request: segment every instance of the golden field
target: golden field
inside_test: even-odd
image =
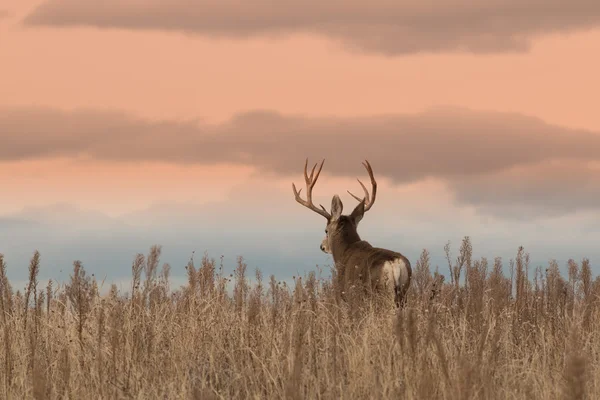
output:
[[[359,288],[341,289],[318,270],[297,278],[292,286],[277,281],[276,277],[263,278],[260,271],[249,271],[241,257],[233,274],[225,274],[219,262],[206,256],[187,265],[188,283],[182,288],[169,287],[170,266],[160,264],[160,246],[153,246],[147,255],[137,254],[132,265],[132,287],[122,294],[114,284],[107,295],[101,297],[99,284],[76,260],[69,283],[39,282],[40,254],[35,252],[29,267],[29,284],[23,292],[12,289],[6,274],[6,264],[0,255],[0,399],[247,399],[569,399],[600,398],[600,278],[593,279],[589,260],[569,261],[564,275],[555,261],[544,267],[530,267],[529,255],[520,247],[512,260],[473,259],[470,239],[466,237],[454,256],[446,246],[448,265],[434,271],[426,249],[413,264],[412,282],[405,309],[397,312],[391,296],[373,296]]]

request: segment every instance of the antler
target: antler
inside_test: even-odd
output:
[[[371,166],[367,160],[362,163],[365,167],[370,177],[372,186],[372,197],[369,196],[369,193],[364,184],[357,178],[358,182],[362,187],[365,195],[364,199],[360,198],[348,191],[348,193],[358,201],[360,202],[364,200],[365,201],[365,212],[369,210],[375,202],[377,189],[377,184],[375,180]]]
[[[328,221],[331,217],[331,214],[320,204],[321,209],[317,208],[312,202],[312,191],[315,184],[318,178],[322,168],[325,160],[323,159],[319,168],[317,171],[316,176],[314,176],[315,169],[317,164],[314,165],[309,178],[307,171],[308,157],[305,163],[304,172],[304,176],[306,184],[307,192],[307,199],[303,200],[300,196],[301,189],[297,190],[294,183],[292,183],[294,193],[296,201],[304,206],[328,219]]]

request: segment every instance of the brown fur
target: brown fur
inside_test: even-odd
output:
[[[339,282],[344,289],[354,282],[360,282],[364,284],[370,284],[371,288],[376,291],[384,288],[383,273],[383,267],[386,262],[392,262],[399,259],[405,263],[408,275],[407,281],[397,283],[393,281],[396,307],[404,306],[406,294],[410,283],[412,273],[410,261],[401,253],[386,249],[374,247],[369,243],[361,239],[357,231],[357,225],[351,216],[341,216],[336,220],[328,221],[326,240],[329,244],[330,252],[333,256]],[[356,206],[358,210],[362,203]]]

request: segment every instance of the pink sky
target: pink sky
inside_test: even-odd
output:
[[[270,12],[261,1],[244,12],[206,0],[177,0],[170,5],[152,0],[123,3],[111,0],[102,7],[88,0],[5,0],[0,8],[0,137],[6,146],[0,153],[0,183],[7,194],[0,203],[0,214],[16,213],[24,207],[66,203],[116,216],[146,209],[156,204],[221,202],[224,209],[241,191],[257,213],[275,209],[270,215],[297,213],[300,219],[309,212],[294,203],[290,182],[302,185],[303,158],[329,157],[315,195],[328,206],[334,191],[350,202],[346,189],[358,190],[355,175],[367,179],[360,163],[368,155],[380,183],[380,216],[396,212],[399,220],[411,214],[411,224],[420,225],[416,212],[425,214],[433,207],[441,222],[462,214],[464,226],[476,229],[485,218],[566,218],[581,211],[595,213],[600,205],[591,200],[600,193],[600,116],[597,99],[600,92],[600,22],[594,2],[578,0],[573,3],[573,12],[563,19],[543,12],[543,2],[491,1],[485,8],[470,0],[443,0],[435,13],[415,1],[399,3],[378,0],[365,10],[366,2],[332,3],[331,7],[295,1]],[[315,232],[321,233],[320,221],[315,217]],[[557,14],[563,6],[555,0]]]

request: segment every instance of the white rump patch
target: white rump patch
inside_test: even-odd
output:
[[[398,287],[402,287],[406,285],[409,279],[409,275],[406,264],[402,259],[399,258],[394,260],[390,261],[384,263],[383,267],[383,271],[384,281],[386,276],[389,281],[394,283],[394,285]]]

